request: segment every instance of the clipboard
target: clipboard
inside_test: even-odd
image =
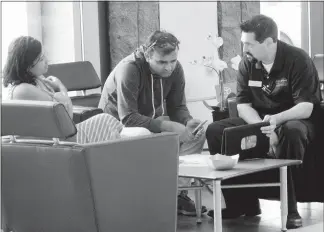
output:
[[[224,129],[222,137],[221,150],[222,155],[233,155],[240,154],[240,159],[265,158],[267,153],[269,150],[269,139],[266,135],[261,132],[260,128],[265,126],[269,126],[271,124],[268,122],[259,122],[261,123],[250,124],[232,127],[226,128]],[[242,150],[241,146],[241,142],[243,138],[254,135],[256,138],[256,145],[253,147],[248,149]]]

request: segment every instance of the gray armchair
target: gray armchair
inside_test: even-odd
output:
[[[74,105],[92,107],[97,107],[100,99],[101,93],[93,93],[87,94],[87,91],[96,88],[101,87],[101,81],[96,72],[92,64],[88,61],[78,61],[76,62],[62,63],[49,65],[49,67],[46,76],[50,76],[50,75],[58,77],[63,83],[69,91],[82,91],[83,96],[78,96],[70,97]]]
[[[178,135],[169,133],[81,145],[67,140],[77,132],[73,123],[62,104],[50,102],[16,101],[3,102],[2,109],[2,125],[1,129],[2,141],[1,150],[2,166],[1,170],[2,186],[2,227],[5,232],[11,231],[22,232],[69,232],[74,231],[83,232],[115,231],[168,232],[176,232],[176,226],[178,155]]]
[[[73,106],[73,121],[77,123],[81,122],[95,115],[103,112],[102,109],[98,108],[98,105],[101,95],[100,93],[87,93],[88,90],[90,90],[101,87],[101,82],[92,64],[88,61],[79,61],[75,62],[63,63],[49,65],[48,72],[47,70],[46,76],[55,76],[60,79],[67,89],[69,91],[82,91],[82,96],[72,96],[71,99]]]

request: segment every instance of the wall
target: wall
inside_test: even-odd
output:
[[[219,81],[215,72],[210,73],[206,72],[206,68],[200,66],[192,65],[190,62],[194,60],[200,60],[204,56],[209,56],[213,55],[214,47],[207,39],[208,34],[217,35],[217,2],[160,2],[160,27],[174,34],[180,41],[179,59],[184,69],[186,80],[186,92],[188,100],[195,100],[201,98],[207,98],[215,95],[215,89],[212,87]],[[197,12],[205,12],[197,17]]]
[[[82,27],[83,35],[82,39],[83,51],[83,60],[90,61],[93,65],[99,77],[101,76],[100,63],[100,57],[99,34],[99,17],[98,2],[82,2],[82,23],[83,21]]]
[[[310,36],[311,40],[310,49],[311,53],[310,55],[312,56],[316,54],[324,54],[324,24],[323,26],[324,18],[323,14],[324,8],[324,2],[311,2],[309,3],[310,27]]]
[[[105,81],[108,76],[110,72],[110,57],[109,52],[110,54],[109,46],[109,42],[108,44],[109,39],[108,35],[109,31],[108,24],[108,2],[98,2],[98,8],[99,28],[99,39],[100,59],[100,71],[101,75],[100,77],[103,83]]]
[[[74,31],[73,10],[73,2],[44,2],[41,4],[42,36],[42,41],[44,46],[50,63],[59,63],[70,62],[75,61]]]
[[[13,39],[19,36],[28,34],[27,17],[27,2],[22,3],[16,2],[1,2],[1,30],[2,36],[1,41],[2,59],[1,66],[2,64],[1,70],[2,70],[6,61],[8,48]],[[17,16],[11,12],[16,12]],[[16,30],[12,30],[13,27]]]
[[[180,48],[178,58],[183,67],[186,79],[186,97],[188,102],[188,107],[193,117],[203,120],[209,120],[211,123],[211,112],[204,106],[200,100],[214,98],[215,94],[215,84],[218,83],[218,78],[215,72],[207,72],[205,67],[190,64],[190,62],[194,60],[198,60],[202,58],[202,56],[209,56],[213,54],[214,48],[212,44],[206,39],[209,34],[214,35],[218,35],[217,18],[217,2],[160,2],[160,27],[174,34],[180,41]],[[217,100],[209,100],[209,104],[216,104]]]
[[[291,41],[294,46],[301,47],[302,43],[302,38],[301,34],[302,28],[302,16],[303,2],[296,2],[290,1],[288,2],[278,1],[276,2],[260,2],[261,8],[261,13],[270,17],[277,23],[278,29],[286,35],[286,37],[282,36],[279,32],[279,40],[283,40],[288,37],[293,41]],[[289,11],[289,17],[287,17],[286,12]]]
[[[42,35],[43,35],[42,28],[42,23],[41,6],[41,2],[28,2],[24,4],[26,4],[27,16],[27,21],[26,19],[27,25],[28,35],[30,35],[39,40],[40,41],[42,41],[43,40]]]

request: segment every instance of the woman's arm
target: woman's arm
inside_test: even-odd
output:
[[[45,101],[53,101],[53,96],[52,96],[46,92],[38,88],[33,85],[25,83],[21,83],[14,88],[13,95],[13,100],[26,100]]]
[[[55,92],[53,97],[54,97],[55,100],[63,104],[67,110],[71,118],[73,118],[73,106],[70,97],[68,96],[68,92],[66,88],[62,82],[56,77],[52,76],[50,76],[46,78],[42,78],[45,83],[53,88]]]
[[[60,92],[57,92],[52,95],[40,89],[33,85],[25,83],[22,83],[15,87],[13,94],[13,100],[26,100],[47,101],[51,101],[55,100],[58,102],[62,103],[65,107],[71,118],[72,120],[73,114],[72,104],[70,98],[66,96]]]
[[[73,106],[70,98],[67,94],[62,91],[58,92],[56,92],[53,97],[56,101],[62,103],[65,107],[68,112],[71,119],[73,119]]]

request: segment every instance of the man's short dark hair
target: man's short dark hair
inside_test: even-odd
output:
[[[275,43],[278,39],[278,29],[277,25],[273,19],[264,15],[259,15],[255,16],[250,19],[246,21],[241,23],[240,26],[241,30],[246,33],[254,33],[255,35],[255,40],[259,42],[259,43],[263,43],[265,39],[269,37],[273,39]]]
[[[145,49],[145,52],[151,54],[154,50],[159,49],[157,50],[163,54],[161,55],[167,55],[174,51],[174,50],[179,49],[179,41],[174,35],[170,33],[165,31],[157,30],[150,35],[144,45]]]

